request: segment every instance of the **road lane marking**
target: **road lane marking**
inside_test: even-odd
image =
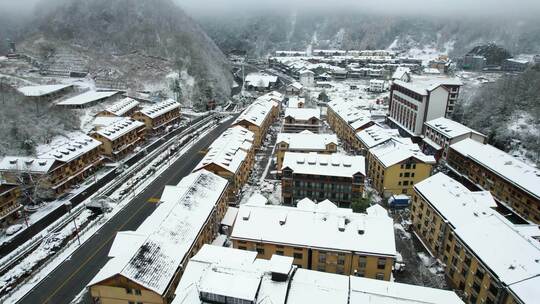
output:
[[[153,197],[149,199],[148,200],[147,202],[156,204],[156,203],[160,202],[160,198],[154,197]]]
[[[109,243],[116,235],[115,232],[112,236],[107,239],[107,241],[103,242],[94,253],[83,262],[69,277],[57,288],[51,293],[49,297],[45,299],[42,303],[47,304],[51,299],[53,297],[77,274],[81,271],[82,268],[92,260],[99,251],[103,249],[103,247]],[[142,203],[141,205],[136,211],[136,212],[131,215],[116,231],[121,231],[125,225],[129,222],[147,205]]]

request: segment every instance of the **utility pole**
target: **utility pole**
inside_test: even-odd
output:
[[[75,219],[75,217],[73,217],[73,223],[75,227],[75,231],[77,238],[79,246],[81,245],[78,228]],[[72,205],[71,201],[66,201],[64,205],[65,205],[67,209],[70,216],[71,216],[71,213]]]

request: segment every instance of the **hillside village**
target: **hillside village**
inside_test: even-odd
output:
[[[78,125],[37,136],[15,132],[18,144],[1,149],[0,164],[0,303],[173,303],[284,303],[478,303],[537,304],[540,294],[540,168],[524,153],[506,152],[492,145],[490,136],[458,122],[456,111],[470,91],[491,83],[506,74],[516,75],[540,66],[540,55],[503,58],[495,65],[477,50],[457,59],[442,53],[427,58],[392,49],[376,50],[307,49],[277,51],[263,58],[230,53],[228,57],[235,80],[230,98],[202,100],[203,110],[181,93],[175,72],[160,80],[169,90],[138,90],[119,80],[108,82],[75,64],[35,69],[40,64],[11,42],[7,54],[0,54],[0,93],[10,108],[24,102],[31,111],[73,116]]]

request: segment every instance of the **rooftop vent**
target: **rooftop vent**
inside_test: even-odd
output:
[[[245,221],[249,220],[251,212],[250,210],[243,210],[242,217],[243,220]]]
[[[13,159],[9,160],[9,163],[13,165],[14,164],[16,164],[18,160],[16,159]]]
[[[345,230],[345,218],[339,218],[338,221],[338,229],[340,232],[344,232]]]
[[[32,159],[28,160],[26,160],[25,163],[26,165],[30,165],[35,161]]]
[[[284,225],[286,222],[287,218],[287,214],[285,213],[281,215],[279,219],[279,223],[280,225]]]

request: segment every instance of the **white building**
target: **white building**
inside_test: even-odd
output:
[[[245,87],[250,90],[269,91],[277,85],[278,78],[277,76],[261,73],[249,73],[245,78]]]
[[[453,113],[455,104],[457,101],[462,83],[457,79],[442,77],[432,77],[415,77],[410,82],[406,82],[399,80],[394,81],[391,87],[390,94],[389,116],[388,118],[390,125],[397,127],[409,136],[414,137],[420,136],[425,122],[436,118],[449,116]]]
[[[301,72],[300,73],[300,83],[305,87],[314,87],[315,83],[315,79],[314,81],[315,73],[310,70],[305,70]]]
[[[378,93],[386,91],[385,90],[385,81],[383,80],[375,79],[371,79],[369,83],[370,84],[369,91],[372,92]]]

